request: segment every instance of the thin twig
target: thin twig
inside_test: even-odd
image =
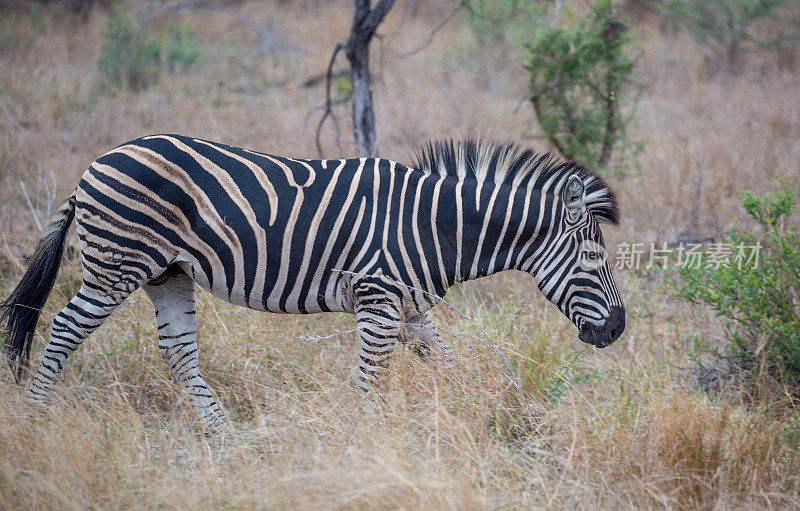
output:
[[[316,148],[321,159],[323,156],[323,152],[321,144],[321,132],[324,124],[328,117],[331,117],[335,127],[338,141],[339,135],[339,130],[338,123],[332,109],[334,104],[331,98],[331,90],[333,69],[337,55],[342,51],[347,49],[347,45],[339,42],[332,53],[326,72],[326,88],[324,110],[323,114],[317,126],[315,137]],[[346,98],[339,101],[343,103],[350,98],[351,92],[349,92]]]
[[[400,53],[398,57],[404,58],[412,56],[426,49],[431,45],[436,34],[460,12],[465,7],[467,2],[462,0],[456,8],[435,27],[431,31],[424,42],[415,48],[407,52]]]
[[[40,232],[43,230],[42,224],[39,218],[39,215],[33,205],[29,194],[24,182],[20,180],[20,184],[27,203],[31,211],[34,220]]]
[[[339,336],[351,334],[357,332],[357,328],[343,331],[338,330],[328,335],[306,336],[299,336],[296,338],[300,340],[313,341],[311,342],[330,339]]]

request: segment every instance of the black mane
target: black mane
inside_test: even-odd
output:
[[[585,201],[587,209],[599,222],[618,224],[620,217],[616,195],[603,179],[574,162],[564,160],[556,156],[512,143],[501,143],[471,139],[457,141],[449,139],[437,141],[430,141],[417,150],[412,158],[412,166],[421,171],[433,174],[447,175],[520,187],[528,187],[545,192],[558,194],[569,176],[578,175],[585,185]]]

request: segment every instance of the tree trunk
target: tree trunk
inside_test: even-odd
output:
[[[354,134],[356,146],[360,156],[371,157],[376,155],[376,131],[373,108],[373,102],[371,88],[371,79],[369,69],[369,41],[364,41],[360,38],[351,38],[346,54],[351,66],[351,83],[353,95],[352,113]]]
[[[605,100],[604,106],[607,117],[601,152],[598,161],[599,167],[606,167],[611,159],[612,153],[618,137],[618,107],[616,103],[616,92],[619,87],[614,70],[614,52],[618,50],[620,42],[620,36],[627,31],[628,24],[618,19],[613,18],[606,21],[604,29],[604,37],[607,47],[608,54],[605,89],[603,96]]]
[[[738,56],[739,52],[739,40],[737,36],[732,36],[729,41],[726,48],[726,55],[727,67],[728,71],[738,75],[739,69],[739,60]]]
[[[351,69],[351,83],[353,95],[353,126],[356,145],[359,155],[363,157],[371,157],[377,154],[377,139],[371,88],[371,77],[369,71],[369,45],[378,26],[391,8],[396,0],[380,0],[374,8],[370,8],[370,0],[355,0],[355,9],[352,28],[346,49],[346,53]]]

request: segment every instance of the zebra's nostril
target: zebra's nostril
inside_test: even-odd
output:
[[[611,308],[608,320],[610,328],[609,331],[613,341],[621,336],[625,329],[625,310],[621,307],[615,306]]]

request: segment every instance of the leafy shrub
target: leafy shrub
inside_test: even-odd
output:
[[[615,10],[610,0],[599,0],[594,3],[589,13],[575,25],[566,27],[548,26],[536,29],[527,45],[526,66],[530,74],[529,98],[533,106],[542,129],[551,142],[564,156],[574,159],[591,168],[604,167],[609,163],[614,149],[626,140],[626,124],[628,120],[621,108],[625,102],[636,102],[636,96],[626,96],[627,90],[633,82],[634,61],[629,55],[633,41],[625,21],[615,16]]]
[[[728,236],[731,246],[760,246],[759,257],[740,264],[731,264],[714,267],[681,266],[678,270],[682,279],[675,286],[679,295],[695,304],[706,304],[723,320],[731,341],[729,345],[707,349],[716,365],[724,364],[726,372],[741,378],[743,382],[754,390],[764,390],[763,383],[776,382],[785,387],[796,396],[800,396],[800,231],[796,225],[788,223],[796,203],[793,192],[783,183],[777,191],[757,198],[748,191],[739,191],[744,211],[761,226],[758,232],[736,229]],[[704,363],[697,357],[696,362],[702,367]]]
[[[786,31],[790,29],[797,30],[798,20],[785,16],[781,16],[782,9],[791,2],[784,0],[666,0],[662,5],[662,10],[667,16],[689,27],[696,40],[702,44],[710,43],[715,53],[713,62],[724,61],[728,70],[735,70],[743,44],[750,43],[767,50],[778,49],[781,45],[794,38]],[[769,38],[760,38],[754,26],[758,20],[774,20],[781,28],[779,33]]]
[[[166,34],[150,35],[143,25],[135,20],[116,3],[107,20],[98,67],[105,80],[107,86],[113,89],[124,87],[137,91],[144,89],[153,83],[165,69],[171,72],[187,69],[199,59],[200,51],[195,30],[191,27],[172,24],[166,25]]]
[[[109,86],[114,88],[125,86],[138,90],[145,88],[159,74],[160,54],[160,46],[156,40],[148,37],[140,27],[135,26],[134,20],[117,3],[109,15],[103,36],[101,55],[98,65]]]
[[[190,26],[186,26],[175,24],[168,24],[166,34],[166,62],[167,68],[170,72],[174,72],[187,69],[197,62],[201,54],[195,29]]]

